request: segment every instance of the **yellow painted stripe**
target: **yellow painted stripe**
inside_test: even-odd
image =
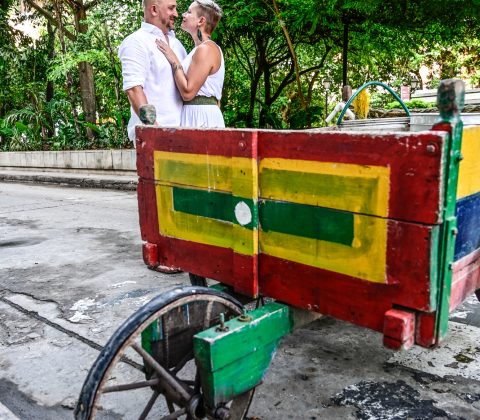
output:
[[[457,199],[480,192],[480,126],[470,126],[464,128],[462,139],[462,143],[461,152],[463,156],[463,160],[460,162],[458,186],[457,189]]]
[[[351,164],[269,158],[261,160],[259,172],[260,182],[260,193],[262,198],[312,205],[384,217],[388,217],[388,208],[390,177],[390,168],[386,167]]]
[[[340,244],[274,232],[259,232],[260,246],[262,253],[307,265],[359,278],[373,282],[386,283],[386,268],[387,220],[376,217],[356,215],[354,221],[355,238],[351,247]]]
[[[355,237],[351,246],[275,232],[256,232],[231,223],[174,211],[172,185],[231,193],[235,196],[254,199],[257,203],[259,173],[255,159],[160,152],[155,153],[155,174],[159,224],[161,235],[230,249],[244,255],[256,255],[259,251],[259,239],[262,252],[288,260],[380,283],[385,281],[387,231],[386,220],[357,214],[354,218]],[[260,186],[263,197],[302,204],[314,205],[364,213],[368,210],[383,216],[388,214],[389,168],[280,159],[264,159],[260,165]],[[339,179],[340,185],[345,187],[344,191],[333,190],[328,183],[321,188],[303,180],[322,174]],[[280,178],[293,179],[292,183],[280,183],[275,171],[283,171]],[[365,184],[365,188],[358,188],[359,181]]]
[[[156,185],[156,191],[158,216],[160,231],[161,235],[215,246],[233,249],[237,253],[250,256],[258,254],[258,235],[256,229],[249,229],[232,223],[174,211],[173,200],[173,188],[169,186]]]
[[[230,192],[239,197],[258,199],[258,172],[256,160],[249,158],[230,157],[202,154],[191,154],[154,151],[154,173],[156,181],[164,185],[186,186],[222,192]]]

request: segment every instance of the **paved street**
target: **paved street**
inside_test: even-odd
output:
[[[147,269],[143,262],[135,192],[95,190],[0,183],[0,418],[2,418],[2,405],[20,419],[71,419],[74,405],[86,375],[102,346],[125,318],[154,296],[177,285],[188,284],[187,274],[164,275]],[[382,347],[382,335],[327,318],[320,319],[285,338],[262,385],[257,390],[249,415],[259,419],[480,419],[480,305],[472,296],[452,317],[448,338],[434,351],[416,348],[404,353],[395,353]],[[134,418],[129,410],[135,402],[127,396],[118,407],[104,407],[101,418]],[[161,404],[156,413],[166,412]]]

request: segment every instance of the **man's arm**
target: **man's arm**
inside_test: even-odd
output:
[[[146,79],[147,71],[149,64],[148,54],[145,46],[137,36],[131,35],[124,40],[120,46],[118,55],[122,65],[123,89],[127,96],[134,112],[138,115],[140,107],[148,103],[143,87]]]
[[[142,105],[146,105],[148,102],[142,86],[135,86],[131,88],[126,90],[125,92],[132,107],[137,116],[139,115],[139,109]]]

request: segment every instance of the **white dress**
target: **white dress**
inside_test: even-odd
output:
[[[182,110],[180,126],[185,127],[201,127],[220,128],[225,127],[224,118],[218,105],[184,105]],[[214,97],[219,101],[221,99],[225,73],[224,58],[221,50],[218,46],[221,56],[221,65],[217,72],[208,76],[205,82],[197,93],[197,96]],[[186,74],[194,56],[197,47],[196,46],[181,63]]]

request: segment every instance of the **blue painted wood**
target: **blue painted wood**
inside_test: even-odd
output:
[[[480,192],[475,194],[465,197],[457,201],[457,206],[456,210],[458,234],[457,233],[456,241],[454,261],[458,260],[480,248]]]

